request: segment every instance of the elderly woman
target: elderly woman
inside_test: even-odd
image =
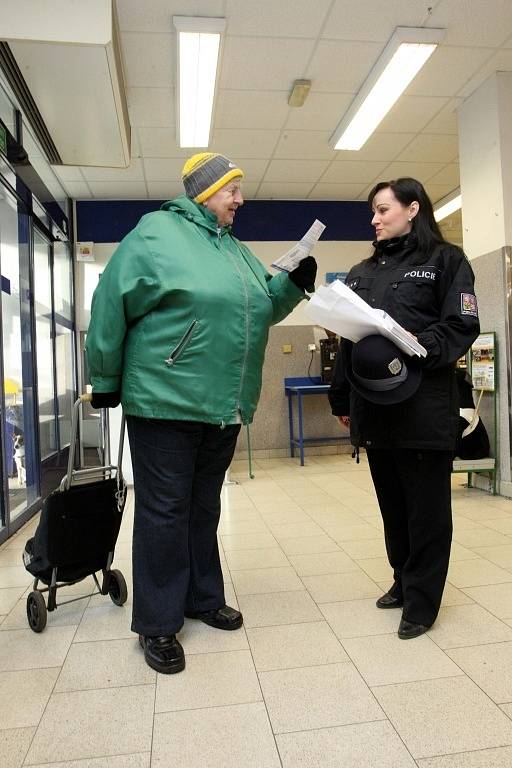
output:
[[[237,630],[244,622],[240,612],[226,605],[216,534],[220,515],[220,495],[224,476],[233,455],[240,426],[251,422],[259,399],[263,360],[270,326],[282,320],[304,297],[304,290],[314,283],[317,265],[312,257],[305,258],[293,272],[270,275],[250,250],[231,234],[231,225],[243,199],[240,184],[244,172],[222,154],[200,152],[189,159],[182,170],[186,195],[165,203],[159,211],[144,216],[118,247],[103,273],[95,292],[86,347],[93,392],[93,407],[113,407],[121,401],[127,420],[134,474],[135,508],[133,543],[133,631],[138,634],[147,664],[161,673],[180,672],[185,666],[184,650],[176,638],[186,615],[223,630]]]

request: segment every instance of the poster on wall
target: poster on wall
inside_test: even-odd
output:
[[[485,333],[479,335],[471,347],[471,372],[474,388],[489,391],[494,391],[495,387],[495,333]]]
[[[343,271],[345,272],[326,272],[326,285],[328,285],[336,280],[339,280],[344,283],[349,272]]]

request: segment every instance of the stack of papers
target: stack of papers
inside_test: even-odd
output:
[[[297,244],[295,244],[292,248],[276,261],[272,263],[272,266],[282,271],[289,272],[293,270],[299,265],[300,261],[309,255],[325,228],[324,224],[316,219],[313,224]]]
[[[305,308],[306,313],[319,325],[330,330],[351,341],[356,342],[369,335],[376,334],[384,335],[392,341],[405,353],[411,356],[415,355],[423,357],[427,357],[427,350],[407,331],[389,315],[382,310],[371,307],[353,291],[340,281],[336,280],[328,286],[320,286]]]

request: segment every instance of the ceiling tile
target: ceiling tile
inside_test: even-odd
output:
[[[424,131],[427,133],[458,134],[457,114],[457,110],[464,99],[454,98],[449,100],[445,107],[425,126]]]
[[[416,96],[454,96],[479,69],[492,53],[491,49],[479,48],[451,48],[440,45],[407,89],[406,94]]]
[[[131,156],[132,160],[141,156],[140,144],[139,140],[138,131],[132,124],[131,131]]]
[[[363,147],[359,151],[336,150],[336,160],[342,161],[349,160],[375,161],[382,160],[390,161],[394,159],[407,144],[413,139],[415,134],[411,133],[382,133],[378,131],[371,136]]]
[[[306,199],[312,187],[310,182],[305,183],[276,182],[272,183],[262,183],[257,194],[257,199]]]
[[[332,133],[353,99],[353,94],[340,94],[318,93],[314,91],[314,83],[304,105],[298,108],[289,108],[288,117],[285,124],[285,129],[300,130],[325,130]]]
[[[379,130],[389,133],[396,132],[420,132],[425,126],[450,100],[446,97],[421,97],[409,96],[403,95],[396,103],[388,114],[379,125]]]
[[[328,166],[328,161],[314,160],[303,160],[299,162],[291,160],[284,160],[274,159],[270,163],[264,178],[264,182],[272,182],[276,181],[285,182],[316,182]]]
[[[218,129],[213,132],[212,139],[210,145],[210,151],[219,152],[231,158],[236,161],[240,158],[269,158],[272,154],[279,136],[279,130],[254,130]]]
[[[332,0],[296,0],[292,2],[269,0],[258,0],[258,2],[241,3],[240,0],[227,0],[225,14],[229,21],[228,34],[233,35],[253,35],[271,37],[300,37],[309,38],[316,37],[319,33]]]
[[[268,164],[268,159],[245,159],[237,157],[236,161],[238,166],[244,171],[243,187],[243,191],[245,195],[246,187],[252,183],[257,184],[260,182],[263,177]]]
[[[141,160],[135,157],[132,161],[129,167],[125,169],[102,167],[81,167],[83,175],[87,181],[115,181],[122,182],[143,181],[144,178]]]
[[[364,187],[362,184],[329,183],[319,182],[312,190],[309,194],[308,198],[318,200],[356,200]]]
[[[98,181],[89,183],[94,199],[147,199],[147,190],[144,182],[138,182],[128,181],[121,184],[117,182],[103,182]]]
[[[189,148],[183,149],[177,146],[175,128],[141,127],[138,131],[141,152],[144,157],[176,158],[180,157],[185,158],[191,155],[194,151]]]
[[[147,184],[148,194],[149,198],[159,200],[168,200],[184,194],[184,189],[181,182],[171,181],[148,181]]]
[[[357,93],[379,55],[382,49],[382,45],[378,43],[364,42],[321,40],[318,45],[311,62],[307,68],[306,77],[313,80],[315,92],[326,92]],[[299,72],[294,77],[302,77]]]
[[[287,102],[288,98],[288,91],[264,91],[230,90],[223,89],[218,92],[214,121],[214,128],[224,128],[229,129],[235,127],[243,129],[280,129],[283,125],[290,109]]]
[[[69,182],[65,182],[65,187],[68,194],[71,198],[76,199],[89,199],[93,196],[88,186],[85,181],[79,182],[67,181]]]
[[[333,162],[322,177],[321,182],[325,182],[341,184],[360,184],[361,186],[372,181],[381,174],[384,169],[388,165],[387,161],[375,162],[354,161]]]
[[[121,37],[126,85],[132,87],[171,88],[174,84],[175,63],[173,59],[173,49],[171,29],[168,34],[148,34],[125,32]]]
[[[275,150],[274,157],[285,159],[295,159],[301,161],[304,159],[334,159],[335,153],[330,147],[328,143],[330,132],[316,131],[295,131],[287,130],[282,132],[281,136]]]
[[[255,199],[257,191],[259,187],[259,183],[246,183],[245,178],[242,184],[242,193],[244,200],[248,200]]]
[[[447,184],[437,184],[430,182],[425,183],[425,188],[432,202],[432,203],[436,203],[456,189],[453,185]]]
[[[444,162],[451,162],[458,156],[458,137],[454,135],[430,134],[421,134],[414,139],[403,152],[396,158],[401,161],[409,161],[430,162],[434,157],[437,161]]]
[[[81,172],[80,167],[76,166],[56,165],[52,165],[52,169],[63,182],[69,181],[78,182],[83,182],[84,180],[83,176]]]
[[[443,168],[443,164],[434,162],[428,163],[423,163],[411,161],[405,162],[394,161],[384,169],[383,178],[390,179],[394,179],[402,177],[411,177],[416,179],[423,183],[429,180]]]
[[[424,23],[426,12],[426,3],[422,0],[395,0],[385,6],[376,6],[375,0],[359,0],[355,3],[351,0],[336,0],[322,34],[323,38],[352,40],[356,39],[370,41],[387,41],[391,36],[396,26],[419,26]]]
[[[226,37],[219,88],[247,90],[265,90],[288,91],[295,79],[304,77],[304,70],[309,59],[314,45],[314,40],[272,38]]]
[[[495,72],[502,71],[512,71],[512,50],[508,49],[500,51],[491,57],[465,85],[458,94],[461,98],[467,98],[489,77]]]
[[[146,180],[149,182],[170,182],[181,183],[181,177],[183,165],[183,159],[150,158],[143,158]],[[193,149],[189,153],[193,155]]]
[[[452,190],[460,185],[459,165],[453,163],[447,165],[429,179],[430,184],[450,185]]]
[[[466,0],[462,2],[453,2],[453,0],[442,0],[435,7],[427,24],[428,27],[437,27],[446,29],[444,44],[456,46],[499,47],[509,35],[512,25],[512,5],[509,0]]]
[[[122,31],[143,32],[153,32],[160,33],[167,28],[171,29],[173,15],[181,15],[214,17],[224,16],[224,0],[186,0],[186,4],[179,0],[154,0],[144,3],[139,0],[121,0],[116,6],[119,22],[119,26]]]
[[[171,88],[127,88],[127,97],[131,124],[135,127],[166,127],[175,125],[175,91]]]

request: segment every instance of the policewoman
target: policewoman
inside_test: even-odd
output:
[[[371,306],[386,311],[427,349],[427,358],[409,358],[383,337],[368,337],[354,345],[342,339],[329,397],[333,413],[350,429],[353,445],[365,448],[383,520],[387,554],[395,579],[388,592],[376,601],[379,609],[404,608],[397,635],[402,639],[415,638],[429,629],[438,615],[449,563],[452,531],[451,502],[451,472],[459,415],[455,363],[467,350],[480,332],[472,269],[462,250],[444,240],[434,218],[432,205],[421,183],[409,177],[377,184],[367,198],[373,212],[372,224],[376,233],[373,256],[352,267],[345,282]]]
[[[263,362],[269,327],[283,319],[305,297],[304,288],[313,286],[317,267],[313,257],[306,257],[293,272],[272,275],[231,232],[232,221],[243,202],[241,186],[243,171],[225,156],[214,153],[200,153],[188,159],[183,169],[184,195],[164,203],[160,210],[144,216],[120,244],[104,270],[94,295],[86,346],[93,391],[92,407],[112,407],[121,402],[127,421],[134,475],[133,594],[132,630],[138,634],[147,664],[161,673],[180,672],[185,666],[184,650],[176,637],[187,615],[221,630],[237,630],[242,624],[242,613],[226,604],[217,540],[222,482],[233,455],[240,425],[251,423],[260,394]]]

